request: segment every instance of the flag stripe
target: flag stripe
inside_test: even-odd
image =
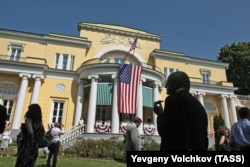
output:
[[[137,65],[125,64],[120,64],[120,75],[119,90],[120,88],[119,95],[118,107],[120,113],[135,114],[136,110],[137,105],[136,107],[138,96],[138,92],[140,80],[141,73],[142,67]]]

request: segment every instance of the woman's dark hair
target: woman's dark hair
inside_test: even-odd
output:
[[[226,126],[222,126],[220,127],[219,127],[217,131],[219,134],[220,135],[224,135],[226,130],[230,131],[229,130]]]
[[[28,108],[28,110],[25,115],[25,118],[29,118],[33,121],[40,121],[42,120],[42,116],[41,107],[37,104],[31,104]]]
[[[250,112],[248,108],[247,107],[243,107],[239,109],[239,114],[240,118],[248,118],[250,114]]]

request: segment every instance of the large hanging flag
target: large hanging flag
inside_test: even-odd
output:
[[[120,113],[133,114],[135,114],[137,105],[138,93],[139,86],[142,68],[142,67],[138,65],[126,64],[120,64],[119,69],[119,88],[118,109]]]
[[[133,51],[132,55],[133,54],[136,47],[137,42],[137,38],[135,38],[129,50],[124,57],[124,61],[119,65],[119,88],[118,109],[120,113],[133,114],[135,114],[137,105],[139,83],[140,83],[140,79],[141,75],[142,67],[138,65],[128,64],[124,64],[126,59],[129,54],[129,53]]]

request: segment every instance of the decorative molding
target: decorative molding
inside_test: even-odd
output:
[[[25,73],[20,73],[19,76],[23,78],[24,77],[31,78],[31,74]]]
[[[90,75],[89,74],[88,79],[93,79],[98,80],[99,79],[99,75]]]
[[[204,92],[197,92],[197,95],[200,95],[205,96],[207,94]]]
[[[107,34],[103,34],[105,35],[104,38],[102,38],[100,42],[103,44],[117,43],[120,44],[128,46],[131,46],[133,43],[135,39],[136,38],[131,38],[122,36],[118,36],[117,34],[117,36],[109,33],[105,33]],[[139,42],[137,40],[136,44],[136,48],[141,48],[141,46]]]
[[[32,78],[37,79],[35,78],[40,78],[42,80],[45,78],[44,75],[34,74],[33,73]]]

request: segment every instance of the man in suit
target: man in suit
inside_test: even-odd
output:
[[[136,117],[133,122],[129,123],[126,131],[125,139],[124,143],[125,143],[125,162],[127,159],[127,154],[126,152],[129,151],[141,151],[141,137],[139,133],[138,127],[139,127],[142,121],[141,118],[137,117]]]
[[[167,92],[168,96],[165,101],[164,111],[161,102],[163,101],[158,101],[154,103],[154,112],[158,115],[157,120],[157,128],[158,132],[161,137],[161,143],[160,150],[163,151],[179,150],[183,151],[194,150],[207,150],[208,146],[207,129],[208,124],[207,115],[204,108],[200,102],[194,97],[189,93],[190,85],[190,81],[188,76],[186,73],[179,71],[173,73],[168,77],[166,85]]]

